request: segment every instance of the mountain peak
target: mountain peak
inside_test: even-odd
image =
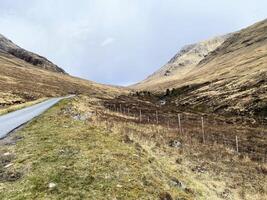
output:
[[[170,81],[186,74],[196,67],[200,61],[204,59],[209,53],[213,51],[218,47],[228,38],[233,34],[227,34],[225,35],[219,36],[197,43],[186,45],[180,49],[180,51],[172,58],[170,60],[167,64],[162,67],[157,71],[148,77],[148,78],[134,86],[135,87],[142,87],[142,84],[156,84]]]

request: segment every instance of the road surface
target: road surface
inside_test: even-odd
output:
[[[2,139],[7,136],[10,132],[33,119],[33,118],[38,116],[50,108],[63,99],[73,97],[73,95],[69,95],[71,96],[64,97],[54,98],[47,100],[43,102],[26,108],[16,111],[0,116],[0,139]]]

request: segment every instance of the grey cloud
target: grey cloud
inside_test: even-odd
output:
[[[0,0],[0,32],[22,47],[38,53],[47,57],[73,75],[100,82],[112,84],[126,84],[141,80],[165,63],[185,44],[196,42],[216,35],[234,31],[249,25],[266,17],[267,2],[263,0],[248,1],[244,0],[231,0],[219,1],[209,0],[205,1],[189,0],[84,0],[47,0],[43,1],[35,0]]]

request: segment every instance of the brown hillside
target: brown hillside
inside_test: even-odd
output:
[[[61,96],[73,93],[81,93],[89,95],[113,96],[119,92],[126,91],[121,88],[103,85],[64,74],[51,72],[46,70],[40,69],[28,63],[9,54],[3,53],[0,52],[0,107],[6,106],[14,104],[18,104],[24,102],[29,101],[43,97],[56,96]]]
[[[245,114],[267,116],[267,28],[267,20],[264,20],[240,31],[234,34],[230,37],[220,46],[216,50],[212,52],[204,59],[194,69],[185,75],[167,83],[159,84],[151,88],[149,84],[139,87],[143,90],[146,89],[160,92],[170,88],[177,88],[172,96],[171,101],[175,102],[178,106],[186,107],[196,109],[202,111],[208,111],[224,113]]]
[[[31,64],[36,67],[47,70],[60,73],[66,74],[66,72],[61,68],[56,65],[47,59],[39,55],[28,51],[20,47],[13,43],[13,42],[2,35],[0,33],[0,52],[3,54],[12,55],[17,58],[23,60],[28,63]]]

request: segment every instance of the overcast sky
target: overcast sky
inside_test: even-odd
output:
[[[15,43],[24,48],[46,57],[73,75],[103,83],[122,85],[132,84],[143,79],[166,63],[183,45],[192,43],[215,36],[241,29],[267,17],[267,0],[154,0],[0,0],[0,32]]]

